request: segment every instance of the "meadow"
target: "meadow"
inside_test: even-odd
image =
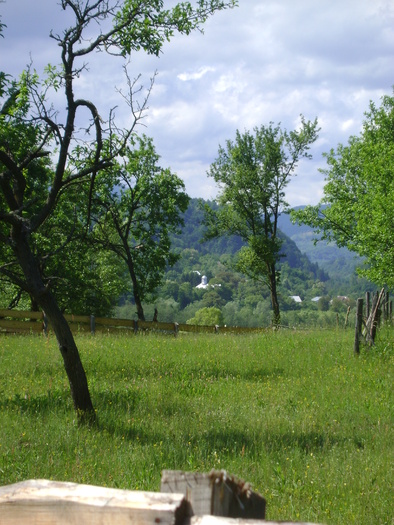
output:
[[[81,426],[77,423],[60,354],[53,336],[0,336],[0,485],[40,478],[92,484],[136,490],[160,490],[161,470],[166,469],[207,472],[213,469],[223,469],[249,482],[267,501],[267,519],[305,521],[326,524],[393,524],[393,510],[393,329],[387,328],[380,332],[376,347],[370,350],[363,348],[360,357],[353,356],[353,330],[285,331],[249,335],[179,334],[176,338],[165,334],[77,336],[77,342],[87,374],[91,393],[98,416],[98,426]]]

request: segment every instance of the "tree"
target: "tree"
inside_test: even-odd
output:
[[[84,369],[71,331],[52,292],[45,284],[39,262],[33,251],[32,238],[57,208],[61,195],[78,186],[92,195],[96,178],[101,171],[108,169],[123,152],[146,108],[147,97],[136,105],[135,100],[138,90],[129,79],[129,104],[133,118],[131,126],[123,131],[116,128],[112,110],[106,123],[93,101],[77,97],[77,78],[88,73],[86,61],[93,52],[100,51],[124,57],[135,51],[142,50],[149,54],[159,55],[165,42],[177,32],[184,34],[200,29],[202,25],[215,11],[235,5],[235,0],[199,0],[194,8],[188,1],[178,4],[168,11],[160,0],[61,0],[60,5],[64,11],[70,11],[74,18],[73,23],[60,35],[50,34],[60,50],[60,67],[48,66],[45,78],[41,81],[29,66],[18,81],[12,81],[4,72],[0,73],[0,236],[3,252],[10,256],[7,261],[1,256],[0,272],[20,288],[26,291],[46,313],[56,336],[69,380],[74,406],[82,420],[95,420],[95,414]],[[32,190],[34,183],[31,166],[43,164],[46,158],[51,175],[50,181],[42,195]],[[62,93],[63,98],[58,112],[54,105]],[[52,92],[57,92],[51,103]]]
[[[379,285],[394,285],[394,152],[394,96],[383,96],[380,108],[371,102],[359,136],[350,137],[347,145],[338,145],[337,149],[325,154],[328,167],[321,170],[326,177],[323,198],[317,206],[309,206],[292,214],[294,221],[310,225],[322,239],[333,241],[340,247],[344,246],[365,258],[365,265],[359,269],[359,273]]]
[[[280,313],[277,288],[279,277],[277,266],[280,256],[281,240],[278,235],[277,223],[280,214],[288,209],[284,191],[290,179],[295,173],[298,161],[303,158],[310,158],[309,150],[311,145],[318,137],[317,119],[313,122],[307,121],[301,116],[301,123],[298,130],[288,132],[272,124],[267,127],[254,128],[254,135],[247,131],[242,134],[237,130],[235,141],[227,141],[226,148],[220,147],[217,160],[211,165],[208,175],[214,178],[220,189],[217,201],[220,206],[217,211],[205,206],[205,224],[207,228],[206,239],[224,235],[238,235],[248,244],[238,252],[237,270],[269,287],[273,313],[273,324],[278,325],[280,321]]]
[[[155,151],[152,140],[145,136],[132,140],[126,151],[122,165],[117,163],[97,178],[93,202],[96,212],[92,216],[95,225],[92,230],[91,242],[100,248],[114,253],[126,264],[132,284],[133,294],[139,320],[145,320],[142,303],[148,295],[154,292],[161,282],[166,266],[171,267],[180,258],[171,249],[170,234],[178,233],[183,222],[181,214],[186,211],[189,201],[183,181],[168,169],[162,169],[158,164],[159,157]]]
[[[317,306],[319,311],[328,311],[330,306],[330,300],[328,296],[322,296],[318,299],[317,304]]]
[[[196,311],[195,316],[187,321],[187,324],[193,325],[212,326],[223,324],[223,317],[220,309],[215,307],[205,307]]]

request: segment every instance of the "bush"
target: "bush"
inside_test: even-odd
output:
[[[197,311],[194,318],[188,320],[186,324],[197,325],[203,325],[208,326],[223,325],[223,316],[221,310],[215,307],[206,307]]]

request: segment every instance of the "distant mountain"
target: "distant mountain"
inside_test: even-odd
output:
[[[222,237],[212,240],[203,243],[204,227],[202,223],[204,215],[199,204],[201,202],[215,206],[215,203],[198,199],[191,199],[190,205],[183,217],[185,223],[181,233],[172,237],[172,247],[178,251],[185,249],[194,249],[201,255],[207,254],[220,256],[224,254],[235,255],[245,244],[240,237],[236,236],[226,237]],[[313,261],[305,254],[300,249],[295,241],[291,239],[284,229],[281,228],[280,236],[283,240],[282,253],[285,254],[279,265],[286,263],[293,269],[298,268],[310,275],[323,281],[328,280],[328,276],[319,266],[317,261]],[[286,222],[287,227],[290,228],[290,221],[289,218]]]
[[[338,248],[335,244],[324,241],[314,242],[316,236],[310,226],[294,224],[291,222],[289,214],[283,214],[279,217],[278,226],[283,235],[284,243],[281,251],[287,256],[281,260],[281,265],[286,263],[292,268],[302,268],[302,272],[313,276],[320,281],[327,281],[330,277],[330,287],[342,294],[346,294],[350,290],[373,289],[372,284],[357,277],[356,268],[363,262],[360,258],[345,248]],[[224,254],[234,255],[244,244],[238,236],[224,237],[201,243],[204,234],[203,213],[198,203],[208,204],[212,206],[216,206],[215,202],[198,199],[191,199],[190,205],[184,216],[185,225],[180,235],[173,236],[172,241],[173,248],[180,252],[184,249],[194,249],[202,256],[215,255],[219,257]]]
[[[320,267],[327,271],[330,276],[336,278],[347,279],[354,276],[356,267],[361,264],[361,258],[346,248],[339,248],[333,243],[328,243],[325,241],[319,241],[315,244],[314,240],[318,237],[309,226],[305,225],[294,224],[291,222],[289,214],[282,214],[279,219],[278,226],[289,238],[295,242],[297,246],[309,259],[312,263],[318,263]],[[301,206],[294,209],[302,209],[305,207]]]

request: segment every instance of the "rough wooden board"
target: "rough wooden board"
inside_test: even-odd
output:
[[[225,518],[227,517],[210,516],[194,516],[191,518],[190,525],[280,525],[319,525],[305,522],[278,522],[247,519]]]
[[[161,484],[161,493],[182,493],[191,504],[193,510],[193,514],[198,515],[211,514],[212,512],[211,506],[212,492],[211,483],[207,474],[203,474],[178,471],[168,471],[164,470],[162,473]]]
[[[190,506],[181,494],[165,494],[149,492],[119,490],[80,484],[42,480],[32,480],[0,487],[0,525],[98,525],[181,525],[187,520],[191,513]]]
[[[43,313],[41,312],[26,311],[12,310],[4,309],[0,309],[0,317],[14,318],[29,319],[43,319]]]
[[[42,322],[40,322],[32,321],[34,322],[26,321],[11,320],[5,319],[0,319],[0,327],[5,330],[11,332],[15,330],[16,331],[31,332],[29,331],[36,332],[43,332],[43,327]]]
[[[249,519],[265,519],[265,499],[251,490],[249,485],[223,471],[213,471],[209,474],[205,474],[176,471],[162,471],[161,492],[182,492],[191,504],[194,515],[210,515]]]

